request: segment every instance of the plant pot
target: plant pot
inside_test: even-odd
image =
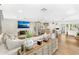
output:
[[[25,44],[26,49],[28,50],[32,49],[34,43],[32,39],[31,40],[30,38],[26,40],[24,44]]]

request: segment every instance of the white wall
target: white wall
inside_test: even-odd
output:
[[[26,30],[26,29],[19,29],[17,28],[18,27],[18,23],[17,23],[18,19],[4,19],[4,20],[2,20],[2,31],[3,33],[14,33],[14,34],[17,34],[18,31],[20,30]],[[34,32],[34,22],[31,23],[30,28],[31,31]],[[23,21],[25,21],[24,19]],[[22,21],[22,20],[21,20]],[[28,29],[27,30],[28,30]]]
[[[18,19],[6,19],[2,20],[2,32],[6,33],[4,32],[11,33],[17,33],[18,31],[18,27],[17,29],[18,24],[17,23]],[[79,21],[65,21],[67,22],[63,21],[64,22],[58,21],[60,22],[57,22],[60,27],[61,27],[61,24],[69,24],[67,23],[71,24],[75,24],[73,23],[78,24],[79,24]],[[34,21],[31,25],[31,30],[34,31]],[[49,27],[51,28],[58,27],[54,25],[55,24],[51,25],[52,24],[51,22]]]
[[[7,33],[16,33],[17,31],[17,20],[13,19],[6,19],[2,20],[2,32]]]

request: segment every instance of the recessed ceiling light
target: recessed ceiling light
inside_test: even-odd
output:
[[[18,13],[23,13],[23,10],[18,10]]]

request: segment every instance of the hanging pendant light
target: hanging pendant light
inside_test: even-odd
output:
[[[40,10],[44,12],[48,10],[46,8],[42,8],[42,9]]]

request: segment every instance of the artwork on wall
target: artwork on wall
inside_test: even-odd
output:
[[[18,21],[18,28],[29,28],[30,26],[30,22],[26,21]]]

